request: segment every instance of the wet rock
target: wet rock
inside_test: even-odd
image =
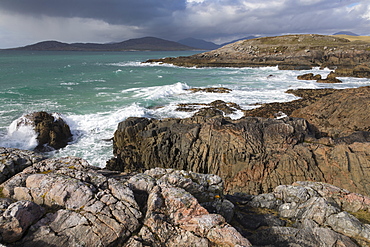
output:
[[[253,194],[265,193],[282,184],[289,184],[299,180],[309,180],[327,182],[366,195],[370,194],[368,167],[370,167],[369,142],[362,142],[353,135],[349,142],[341,141],[336,141],[335,136],[326,137],[320,123],[313,125],[302,119],[287,117],[280,119],[252,118],[244,118],[237,120],[231,120],[220,116],[210,117],[203,117],[197,116],[192,118],[159,120],[140,118],[130,118],[119,124],[114,139],[114,151],[115,157],[108,163],[107,168],[122,171],[139,171],[159,167],[215,174],[224,179],[226,192],[230,193],[241,192]],[[356,109],[344,104],[342,108],[336,108],[336,102],[340,100],[326,99],[327,110],[317,110],[319,115],[332,110],[341,112],[341,116],[353,112],[366,111],[366,106]],[[352,125],[360,126],[360,122],[367,126],[370,121],[364,121],[367,116],[357,115],[351,124],[341,122],[336,126],[346,128]],[[367,103],[363,99],[367,94],[357,97],[353,94],[346,102],[350,99],[362,105]],[[332,118],[328,116],[318,121],[327,121]],[[324,97],[330,97],[333,93]],[[365,136],[362,140],[366,141]]]
[[[50,114],[46,112],[33,112],[35,113],[28,114],[23,117],[23,121],[19,122],[19,124],[28,124],[32,126],[37,134],[38,145],[34,150],[45,152],[65,147],[72,139],[72,135],[69,127],[63,119],[58,115],[54,114]]]
[[[330,72],[327,77],[326,79],[320,79],[322,78],[317,79],[317,82],[320,83],[342,83],[342,81],[336,78],[336,74],[334,72]]]
[[[221,100],[217,100],[208,104],[200,103],[178,104],[178,108],[175,110],[180,111],[195,112],[193,116],[198,116],[209,117],[220,116],[232,114],[236,112],[237,110],[241,110],[240,106],[234,103],[230,102],[225,102]]]
[[[337,76],[346,77],[351,77],[366,78],[370,78],[370,69],[369,64],[362,64],[352,67],[337,68],[335,71],[335,75]]]
[[[194,88],[186,89],[193,92],[194,93],[200,92],[213,93],[230,93],[232,90],[228,88],[222,87],[214,87],[210,88]]]
[[[321,79],[321,75],[319,74],[315,75],[312,73],[307,73],[309,74],[305,74],[297,76],[297,79],[302,80],[319,80]]]

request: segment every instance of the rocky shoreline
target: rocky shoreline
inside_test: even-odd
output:
[[[1,179],[0,214],[0,243],[10,246],[368,246],[370,242],[370,197],[369,177],[370,167],[370,86],[351,89],[294,90],[287,92],[302,97],[294,102],[267,104],[251,111],[244,111],[245,117],[235,121],[222,115],[238,106],[218,101],[201,109],[192,118],[180,119],[163,119],[129,118],[119,124],[113,140],[115,157],[108,162],[105,169],[90,166],[86,161],[76,157],[48,158],[39,153],[15,149],[0,148]],[[277,116],[277,111],[285,114]]]
[[[305,70],[314,67],[328,68],[335,69],[335,76],[350,77],[359,77],[370,78],[370,44],[366,42],[354,41],[333,36],[310,34],[305,35],[289,35],[273,37],[266,37],[240,41],[227,45],[215,50],[186,57],[171,57],[159,59],[152,59],[145,62],[149,63],[154,62],[174,64],[178,66],[193,67],[255,67],[276,66],[280,69],[291,70]]]
[[[64,147],[72,137],[67,124],[58,116],[44,112],[29,114],[19,124],[32,125],[38,134],[37,152],[0,147],[0,246],[123,246],[128,247],[159,246],[254,246],[258,247],[313,246],[337,247],[344,246],[370,246],[370,86],[350,89],[302,89],[286,91],[301,98],[292,102],[264,104],[254,110],[244,110],[232,102],[215,101],[210,104],[180,104],[177,110],[195,112],[193,117],[182,119],[165,119],[129,118],[119,124],[113,138],[113,156],[104,169],[89,165],[87,161],[77,157],[49,158],[39,153]],[[273,39],[269,38],[238,42],[215,51],[190,57],[159,60],[185,66],[207,66],[278,66],[282,69],[292,68],[299,69],[315,66],[339,66],[331,79],[338,75],[368,76],[369,45],[362,43],[353,44],[347,40],[317,35],[292,35]],[[197,88],[190,91],[213,93],[229,93],[229,88]],[[245,117],[235,120],[224,116],[243,111]]]

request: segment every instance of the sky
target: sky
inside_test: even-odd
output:
[[[286,34],[301,34],[305,33],[328,34],[333,34],[340,31],[350,31],[360,35],[370,35],[370,0],[0,0],[0,48],[9,48],[22,46],[46,40],[55,40],[68,43],[79,42],[87,42],[102,43],[123,41],[129,39],[150,36],[176,41],[190,37],[210,41],[218,44],[253,35],[270,36]]]

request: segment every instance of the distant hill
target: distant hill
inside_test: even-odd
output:
[[[22,47],[16,48],[11,49],[13,50],[28,50],[51,51],[141,51],[145,50],[156,51],[172,51],[191,50],[195,50],[196,48],[188,46],[175,42],[153,37],[143,37],[145,38],[130,39],[122,42],[101,44],[97,43],[71,43],[71,44],[55,41],[45,41],[30,45]]]
[[[342,31],[338,32],[332,35],[344,35],[355,36],[359,36],[359,35],[349,31]]]
[[[217,49],[221,47],[221,45],[218,45],[212,42],[209,42],[204,40],[192,38],[187,38],[185,39],[179,40],[178,43],[188,46],[193,47],[204,50],[212,50]]]

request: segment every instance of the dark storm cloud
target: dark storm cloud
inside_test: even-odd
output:
[[[99,19],[111,24],[115,24],[138,25],[152,20],[153,18],[171,16],[172,11],[184,10],[186,6],[185,2],[181,0],[161,0],[159,1],[147,0],[66,0],[60,1],[54,0],[0,0],[0,9],[11,11],[23,15],[38,16],[43,15],[47,16],[72,18],[73,17]]]
[[[276,35],[288,33],[308,33],[331,34],[338,31],[346,30],[365,35],[370,35],[370,0],[364,0],[129,0],[0,0],[0,47],[12,42],[17,43],[26,43],[48,39],[54,39],[66,42],[98,42],[121,41],[126,39],[147,36],[154,36],[174,40],[190,37],[205,39],[221,43],[254,34],[269,35]]]

